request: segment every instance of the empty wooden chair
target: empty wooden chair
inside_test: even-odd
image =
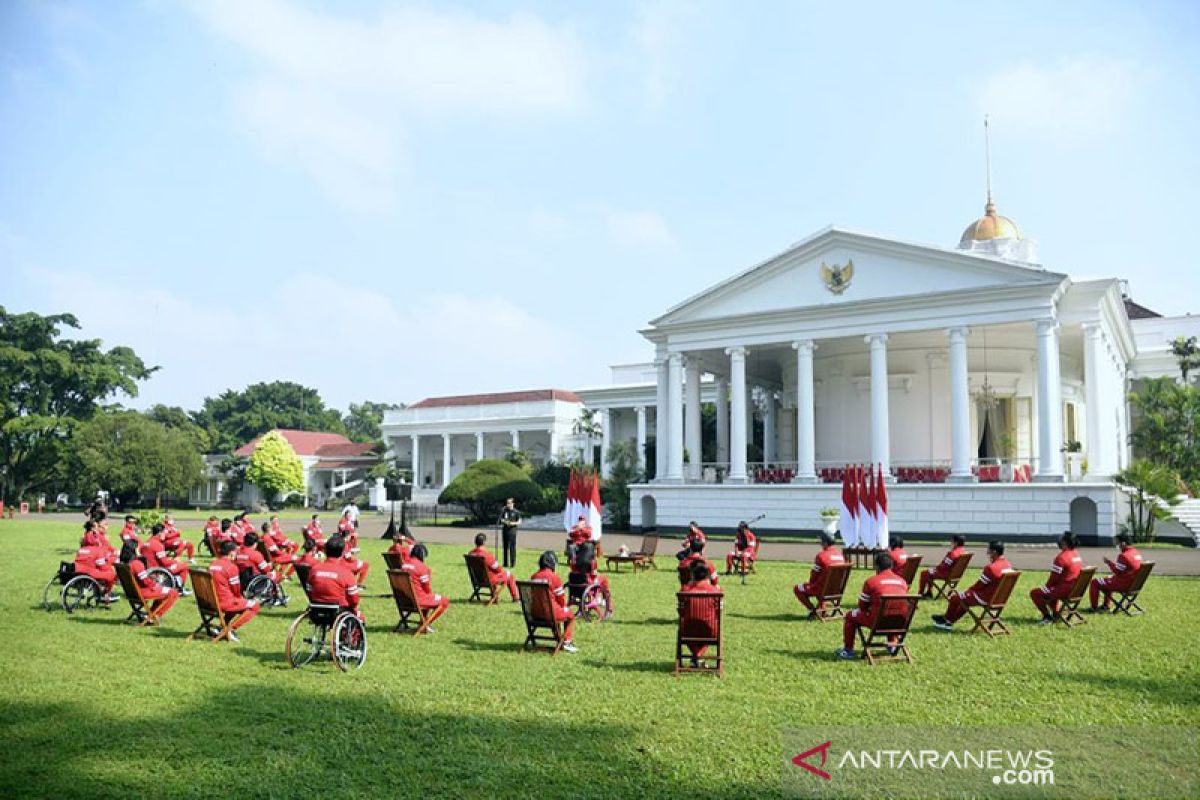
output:
[[[491,584],[486,559],[481,555],[466,553],[464,557],[472,589],[468,602],[482,602],[489,606],[496,604],[499,600],[500,595],[496,587]]]
[[[128,564],[117,562],[114,567],[126,598],[131,608],[131,612],[124,622],[134,622],[140,626],[152,625],[159,626],[159,619],[143,596],[141,587]]]
[[[406,630],[414,624],[411,618],[416,615],[416,621],[414,636],[424,634],[430,626],[433,608],[423,608],[418,604],[412,582],[412,575],[406,571],[388,569],[389,582],[400,618],[393,632],[399,632]]]
[[[192,640],[202,632],[214,642],[229,639],[230,625],[236,618],[239,612],[229,613],[221,611],[212,575],[206,569],[194,568],[190,573],[195,598],[201,621],[199,625],[187,639]]]
[[[1021,571],[1006,571],[1000,576],[988,602],[982,606],[965,606],[975,623],[970,633],[981,631],[993,638],[1000,635],[1007,635],[1011,633],[1001,619],[1001,615],[1021,575]]]
[[[517,581],[519,597],[527,632],[522,648],[524,650],[547,650],[554,656],[561,650],[565,641],[565,621],[560,621],[556,618],[555,609],[556,604],[548,582],[544,581]]]
[[[920,598],[917,594],[905,596],[884,596],[881,600],[881,606],[872,625],[859,627],[858,634],[862,647],[864,657],[872,666],[880,661],[901,660],[912,663],[912,657],[907,644],[907,635]]]
[[[1132,579],[1129,588],[1123,591],[1114,589],[1113,594],[1115,601],[1113,613],[1124,613],[1129,616],[1137,616],[1143,614],[1144,610],[1140,607],[1136,601],[1155,565],[1153,561],[1144,561]]]
[[[717,592],[677,592],[678,622],[675,650],[675,675],[685,672],[707,672],[723,677],[724,667],[722,616],[724,594]]]
[[[951,592],[955,591],[958,584],[962,579],[968,567],[973,556],[972,552],[965,552],[956,557],[945,577],[931,577],[929,587],[933,599],[947,599]]]
[[[825,622],[845,616],[841,604],[852,569],[849,563],[833,564],[826,568],[823,585],[820,593],[812,598],[816,605],[814,613],[816,619]]]
[[[636,552],[632,552],[625,555],[615,554],[605,556],[608,569],[619,572],[620,565],[626,563],[631,564],[634,572],[651,568],[657,570],[655,559],[659,537],[657,533],[644,535],[640,549]]]
[[[909,555],[899,572],[900,576],[911,588],[917,578],[921,564],[923,560],[923,555]]]
[[[1086,596],[1088,588],[1096,572],[1095,566],[1083,568],[1080,572],[1067,597],[1060,603],[1053,616],[1054,621],[1061,622],[1068,627],[1073,627],[1086,624],[1086,619],[1079,613],[1079,606]]]

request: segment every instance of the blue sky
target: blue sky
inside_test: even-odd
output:
[[[984,8],[962,3],[562,3],[44,2],[13,1],[0,4],[0,299],[9,310],[72,311],[88,335],[131,346],[161,369],[136,402],[199,406],[204,396],[259,380],[290,379],[316,386],[334,406],[365,399],[411,402],[432,394],[604,383],[608,365],[651,357],[637,329],[678,301],[830,224],[949,246],[983,209],[982,115],[991,116],[995,199],[1038,243],[1044,264],[1079,277],[1127,277],[1137,300],[1168,315],[1200,311],[1200,271],[1193,245],[1200,169],[1200,3],[1031,2]]]

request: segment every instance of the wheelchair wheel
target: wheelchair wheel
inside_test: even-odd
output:
[[[365,627],[357,617],[348,613],[342,613],[335,622],[333,629],[332,657],[338,668],[344,672],[362,667],[365,663],[367,655],[367,644]]]
[[[318,657],[325,648],[328,630],[326,626],[313,623],[307,610],[295,619],[289,628],[285,652],[288,663],[294,668],[300,668],[310,663]]]
[[[77,610],[92,610],[100,606],[103,593],[101,588],[97,581],[87,575],[78,575],[70,580],[63,588],[60,596],[63,609],[68,613],[73,613]]]
[[[56,608],[61,607],[61,594],[63,586],[60,579],[56,574],[47,584],[43,593],[42,604],[46,611],[52,611]]]
[[[165,590],[182,588],[174,575],[164,568],[160,567],[155,567],[148,570],[148,577]]]
[[[607,597],[600,586],[590,586],[584,593],[580,605],[581,615],[586,622],[598,622],[603,620],[607,613]]]
[[[254,576],[244,590],[244,595],[247,599],[256,600],[264,606],[269,606],[281,604],[279,586],[272,580],[269,574]]]

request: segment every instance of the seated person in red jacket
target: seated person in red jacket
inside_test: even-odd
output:
[[[876,574],[866,580],[859,598],[858,607],[845,615],[843,627],[843,647],[834,654],[841,659],[853,659],[857,657],[854,647],[855,634],[858,628],[872,625],[886,597],[896,595],[906,595],[908,591],[908,584],[892,570],[893,563],[890,555],[881,552],[875,555],[874,563]]]
[[[123,546],[119,556],[121,562],[128,565],[139,587],[143,600],[149,604],[151,610],[160,618],[168,612],[181,594],[176,588],[164,588],[150,577],[147,563],[138,557],[138,547],[131,542],[126,542]]]
[[[687,593],[723,593],[722,588],[711,582],[711,572],[702,561],[692,561],[688,580],[679,591]],[[715,636],[717,632],[717,620],[714,616],[690,617],[686,616],[681,620],[683,633],[688,636],[703,638]],[[688,644],[692,654],[691,664],[697,667],[708,646]]]
[[[280,546],[270,527],[270,523],[263,523],[261,540],[266,548],[270,557],[271,562],[279,571],[282,578],[290,577],[294,572],[294,563],[297,557]]]
[[[499,562],[485,547],[486,539],[486,534],[478,533],[474,539],[475,548],[468,554],[484,558],[489,582],[495,592],[495,587],[502,585],[507,586],[512,600],[518,602],[518,596],[515,578],[512,573],[502,568]],[[406,549],[403,543],[403,537],[398,536],[396,542],[390,550],[395,552],[398,544],[400,546],[402,555]]]
[[[582,587],[577,591],[582,591],[585,586],[597,585],[603,596],[606,604],[604,618],[608,619],[613,613],[611,593],[607,577],[598,573],[597,568],[595,544],[591,542],[586,542],[575,547],[574,558],[570,563],[570,570],[568,580],[569,585]]]
[[[816,608],[810,599],[821,595],[824,590],[828,568],[835,565],[844,564],[845,560],[840,550],[836,546],[834,537],[830,533],[822,532],[820,536],[821,549],[817,554],[807,582],[795,585],[793,590],[796,597],[808,610],[810,618],[816,618]]]
[[[205,524],[203,533],[204,539],[212,549],[214,556],[219,555],[219,545],[222,538],[222,530],[220,522],[216,516],[210,516]]]
[[[921,571],[919,595],[927,598],[932,596],[931,581],[935,579],[943,580],[947,577],[953,564],[957,558],[965,552],[965,537],[956,534],[952,538],[952,546],[939,564],[933,568]]]
[[[904,549],[904,541],[902,538],[893,536],[891,539],[889,553],[893,560],[893,569],[897,574],[901,574],[908,557]]]
[[[726,556],[726,575],[732,574],[735,563],[742,558],[748,564],[757,559],[758,545],[756,536],[749,528],[747,523],[743,521],[738,523],[733,550]]]
[[[137,534],[136,516],[128,515],[124,519],[124,526],[120,532],[120,539],[122,543],[129,541],[133,541],[136,546],[140,545],[140,538]]]
[[[414,541],[398,531],[394,536],[392,545],[388,548],[386,552],[393,553],[400,555],[402,562],[408,558],[412,546]]]
[[[318,550],[315,540],[306,537],[303,547],[303,551],[296,557],[295,566],[307,566],[310,568],[323,562],[321,555],[322,551]]]
[[[195,564],[194,551],[194,544],[183,538],[181,532],[175,524],[172,514],[166,513],[162,523],[164,527],[162,539],[166,549],[175,555],[173,557],[186,557],[190,563]]]
[[[327,560],[317,564],[310,570],[308,581],[305,589],[311,603],[337,605],[342,609],[352,611],[361,621],[365,619],[359,607],[360,589],[355,575],[343,557],[345,542],[340,537],[336,537],[327,544],[326,554]]]
[[[177,586],[185,587],[189,573],[188,567],[180,561],[169,556],[163,539],[164,527],[163,523],[156,523],[151,530],[151,535],[139,549],[140,557],[148,567],[160,567],[167,570],[175,577]]]
[[[979,579],[968,590],[951,594],[945,615],[932,615],[932,622],[936,628],[951,632],[954,623],[964,615],[968,606],[984,606],[991,599],[1001,574],[1012,570],[1011,563],[1004,557],[1005,547],[1002,541],[994,540],[989,542],[987,551],[989,563],[983,570]]]
[[[566,623],[563,634],[564,639],[563,650],[570,653],[577,652],[577,648],[573,643],[574,621],[574,614],[569,605],[569,600],[563,584],[555,571],[557,564],[557,557],[553,551],[546,550],[539,558],[539,570],[531,576],[530,581],[543,581],[549,584],[552,597],[555,620]]]
[[[222,534],[229,537],[229,539],[239,546],[243,545],[245,533],[242,525],[243,515],[239,514],[234,517],[229,526],[225,526],[225,520],[222,520]]]
[[[418,605],[423,609],[434,609],[430,618],[430,625],[426,627],[427,632],[433,633],[432,622],[444,614],[449,605],[449,599],[433,592],[431,586],[431,572],[424,562],[428,555],[428,551],[424,544],[418,543],[412,549],[409,557],[404,563],[402,569],[412,575],[412,584]],[[333,544],[337,536],[327,544],[327,551]]]
[[[1120,553],[1116,562],[1105,557],[1104,562],[1113,573],[1109,578],[1094,578],[1089,587],[1090,611],[1094,612],[1100,610],[1099,599],[1101,592],[1104,596],[1103,611],[1110,610],[1111,596],[1114,591],[1119,592],[1127,591],[1143,562],[1143,557],[1132,545],[1131,537],[1123,532],[1115,538]]]
[[[346,510],[338,521],[336,533],[344,538],[349,552],[357,552],[358,548],[358,538],[356,529],[352,518],[350,510]]]
[[[714,586],[719,582],[718,574],[712,562],[705,558],[704,554],[705,540],[700,538],[690,540],[688,553],[680,561],[677,568],[679,573],[680,584],[683,585],[689,582],[692,564],[697,562],[702,563],[706,566],[710,574],[710,581]]]
[[[269,531],[271,536],[271,540],[285,552],[289,554],[296,554],[299,549],[299,543],[290,540],[282,529],[278,515],[272,515],[269,519]]]
[[[1052,624],[1059,603],[1068,596],[1083,566],[1082,558],[1077,551],[1077,537],[1068,530],[1060,536],[1058,543],[1060,551],[1052,563],[1049,579],[1046,585],[1031,590],[1030,597],[1042,616],[1039,625]]]
[[[243,584],[248,584],[251,579],[259,575],[270,575],[275,583],[279,583],[280,579],[279,575],[274,572],[270,563],[263,556],[257,547],[258,541],[258,536],[252,532],[245,535],[242,544],[236,548],[233,560],[239,571],[239,576]]]
[[[113,585],[117,577],[113,563],[113,555],[111,551],[101,547],[84,546],[78,549],[74,561],[75,573],[90,576],[99,584],[105,596],[103,602],[111,602],[116,598],[112,593]]]
[[[686,558],[691,554],[691,546],[694,541],[706,542],[706,536],[695,521],[690,521],[688,532],[683,543],[683,547],[676,555],[677,559],[681,561]]]
[[[325,545],[325,538],[319,520],[319,514],[312,514],[309,524],[304,527],[304,537],[306,541],[312,539],[316,545],[317,549],[323,552]]]
[[[593,531],[585,516],[581,514],[569,531],[565,552],[569,562],[573,560],[575,551],[581,544],[592,541]]]
[[[92,520],[88,520],[83,526],[84,532],[81,539],[80,547],[86,547],[99,548],[105,550],[109,550],[106,540],[102,537],[100,528],[98,524]]]
[[[356,574],[360,587],[365,586],[366,578],[371,566],[365,561],[356,557],[353,553],[348,540],[340,534],[336,534],[326,542],[325,547],[327,553],[329,545],[336,539],[341,539],[343,544],[344,551],[341,557],[350,567],[352,571]]]
[[[239,614],[230,623],[230,639],[235,642],[239,640],[237,636],[232,633],[254,618],[262,608],[257,601],[248,601],[243,597],[238,568],[231,557],[239,547],[232,540],[220,543],[219,557],[209,564],[209,571],[212,576],[217,597],[219,608],[227,614]]]

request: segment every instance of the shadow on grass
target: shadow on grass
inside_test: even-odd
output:
[[[139,765],[161,764],[165,752],[173,754],[171,768],[154,771],[153,794],[163,797],[320,797],[438,797],[579,796],[578,776],[565,765],[591,763],[602,757],[605,777],[588,781],[598,797],[640,797],[711,796],[711,788],[673,768],[672,755],[645,748],[636,723],[555,721],[505,716],[501,709],[464,713],[428,707],[412,696],[363,698],[347,692],[329,695],[340,676],[332,673],[311,689],[251,684],[221,686],[194,703],[152,707],[132,703],[118,715],[73,702],[5,701],[0,730],[6,753],[0,775],[0,793],[5,797],[145,797],[147,774]],[[732,779],[721,788],[721,796],[750,798],[778,794],[779,786]]]
[[[792,613],[788,612],[772,614],[748,614],[736,612],[727,612],[726,616],[733,618],[767,622],[805,622],[807,612],[800,612]]]
[[[524,637],[523,633],[513,638],[513,642],[485,642],[461,638],[453,639],[454,644],[468,650],[476,652],[497,652],[515,654],[524,652],[521,647]]]
[[[674,665],[670,657],[663,660],[628,662],[622,661],[606,662],[589,658],[583,662],[589,666],[605,669],[612,669],[620,671],[648,673],[668,674],[673,672]]]
[[[1200,705],[1200,694],[1196,690],[1195,679],[1191,683],[1174,679],[1166,679],[1153,676],[1109,673],[1105,674],[1060,672],[1057,676],[1102,690],[1121,690],[1156,704],[1167,705],[1179,704],[1193,706]]]
[[[643,619],[622,619],[618,618],[614,615],[613,619],[607,620],[605,624],[621,625],[652,626],[673,626],[677,623],[677,619],[673,618],[663,618],[655,617]]]
[[[771,654],[807,661],[824,661],[829,662],[836,661],[835,652],[841,645],[840,635],[835,639],[831,638],[829,646],[817,649],[798,650],[778,649],[772,649],[765,651]]]

